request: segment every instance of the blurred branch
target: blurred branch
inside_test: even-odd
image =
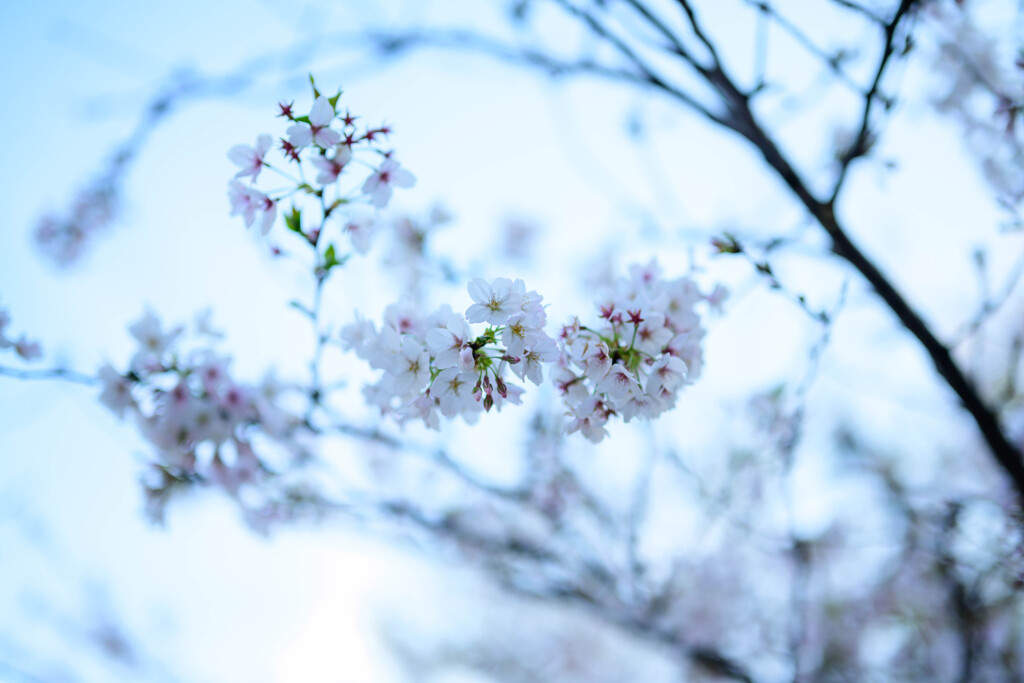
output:
[[[883,29],[884,34],[882,55],[879,60],[871,86],[865,96],[859,129],[853,142],[844,153],[840,163],[840,167],[828,205],[834,205],[840,193],[850,167],[854,160],[866,155],[870,150],[873,137],[870,130],[871,115],[876,99],[880,97],[879,93],[882,80],[890,60],[894,53],[897,32],[904,18],[907,17],[919,0],[902,0],[891,20],[884,24]],[[903,54],[910,50],[912,44],[908,35]],[[889,109],[893,103],[887,98],[883,98],[885,108]]]
[[[65,368],[60,367],[47,369],[22,369],[0,366],[0,376],[10,377],[16,379],[28,381],[33,380],[58,380],[90,386],[98,384],[98,379],[93,376],[87,375]]]
[[[869,19],[881,27],[885,27],[887,22],[877,14],[861,5],[850,0],[831,0],[832,3],[844,8],[851,10]]]
[[[851,91],[863,97],[866,93],[842,67],[842,63],[850,56],[843,50],[839,50],[833,54],[828,54],[813,41],[806,33],[767,2],[760,0],[746,0],[747,4],[757,8],[762,15],[770,18],[787,33],[810,53],[824,63],[839,80],[849,87]]]
[[[983,252],[979,252],[976,258],[983,291],[983,297],[980,307],[973,317],[962,326],[960,330],[953,335],[951,346],[955,348],[977,333],[980,328],[993,316],[1000,311],[1013,293],[1024,274],[1024,251],[1020,254],[1011,269],[999,291],[992,293],[988,292],[988,281],[986,277],[987,272]]]
[[[1024,496],[1024,464],[1018,451],[1009,441],[992,410],[983,401],[974,386],[951,356],[950,349],[937,338],[931,329],[869,257],[856,246],[835,214],[835,200],[842,181],[837,184],[832,198],[825,202],[818,199],[750,110],[748,100],[722,70],[710,70],[707,76],[729,100],[728,104],[731,115],[727,126],[743,135],[754,146],[831,238],[833,252],[854,267],[863,276],[901,323],[919,342],[931,358],[937,371],[960,399],[965,409],[974,419],[993,456],[1010,478],[1019,496]],[[894,38],[902,21],[916,4],[915,0],[902,0],[885,30],[885,45],[873,83],[865,102],[859,139],[866,137],[869,119],[877,91],[893,52]],[[841,178],[850,166],[846,163]]]

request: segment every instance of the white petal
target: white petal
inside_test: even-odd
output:
[[[341,139],[340,134],[336,131],[329,128],[321,128],[316,134],[314,140],[316,144],[324,148],[329,148],[338,144]]]
[[[286,131],[289,137],[289,142],[296,147],[301,147],[309,144],[312,140],[312,132],[309,126],[301,123],[297,123],[288,127]]]
[[[416,179],[414,175],[406,169],[399,168],[390,173],[391,184],[405,188],[412,187],[415,183]]]
[[[473,278],[468,284],[468,292],[475,303],[482,304],[488,302],[491,296],[491,289],[482,278]]]
[[[255,151],[258,158],[263,158],[270,149],[272,142],[271,136],[267,134],[261,134],[257,139]]]
[[[240,144],[231,147],[228,151],[227,155],[230,161],[238,166],[247,167],[252,164],[253,154],[253,150],[249,145]]]
[[[319,127],[327,125],[334,117],[335,112],[327,97],[321,95],[316,100],[310,112],[309,117],[310,123],[315,126]]]

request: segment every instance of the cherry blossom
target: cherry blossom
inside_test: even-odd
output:
[[[364,388],[364,397],[383,412],[393,414],[399,422],[418,417],[430,428],[439,429],[440,423],[437,414],[449,419],[459,416],[473,423],[482,411],[499,410],[506,404],[519,404],[525,390],[507,381],[509,370],[521,379],[528,379],[538,385],[543,381],[542,365],[558,360],[556,342],[530,323],[543,320],[542,297],[534,291],[527,298],[523,281],[499,278],[489,285],[484,280],[475,280],[467,287],[474,300],[500,298],[512,317],[508,325],[474,334],[465,316],[452,312],[450,305],[443,305],[430,314],[424,314],[421,307],[405,301],[388,306],[379,333],[372,324],[359,317],[341,330],[342,346],[354,351],[374,368],[384,372],[377,382]],[[528,298],[527,313],[521,310]],[[510,325],[513,332],[504,333]]]
[[[460,358],[466,350],[472,358],[472,350],[468,345],[472,340],[470,327],[463,317],[456,314],[451,314],[446,322],[445,327],[433,329],[427,332],[425,338],[428,348],[433,355],[435,366],[442,369],[460,366]]]
[[[479,278],[473,279],[469,284],[469,293],[475,303],[466,310],[466,317],[469,322],[485,322],[495,325],[501,325],[507,322],[509,318],[515,311],[520,309],[523,303],[523,295],[516,292],[513,281],[499,277],[490,284]]]
[[[262,451],[274,449],[300,457],[306,451],[301,440],[306,431],[303,420],[282,407],[282,398],[289,388],[270,374],[257,384],[244,383],[230,373],[230,358],[208,346],[212,339],[197,325],[187,333],[182,325],[165,332],[158,316],[149,311],[129,328],[138,345],[129,373],[120,373],[108,363],[99,368],[100,402],[121,420],[130,414],[136,418],[141,433],[152,449],[152,471],[145,483],[149,513],[158,520],[172,490],[190,484],[214,485],[237,499],[247,516],[252,511],[241,497],[245,485],[272,475],[264,462]]]
[[[26,336],[22,335],[14,344],[15,351],[23,360],[32,361],[39,359],[42,355],[42,350],[41,346],[37,341],[29,340]]]
[[[252,187],[247,187],[235,179],[229,185],[229,198],[231,202],[231,215],[242,215],[246,228],[251,227],[256,219],[257,215],[261,215],[260,224],[261,234],[266,235],[276,219],[277,207],[276,203],[266,195]]]
[[[416,179],[391,158],[392,151],[382,149],[377,145],[391,131],[388,126],[369,128],[360,135],[351,124],[355,117],[348,113],[344,118],[344,136],[330,127],[336,116],[336,107],[331,100],[319,94],[314,87],[315,99],[308,117],[295,117],[291,104],[280,104],[281,115],[293,122],[287,129],[287,139],[282,138],[280,150],[288,163],[272,167],[266,159],[273,139],[266,133],[258,135],[254,146],[240,144],[229,148],[228,158],[242,168],[228,184],[228,196],[232,215],[240,215],[247,228],[258,222],[261,233],[266,236],[277,218],[279,202],[285,201],[291,204],[284,209],[286,227],[309,246],[334,245],[334,259],[320,263],[329,269],[341,264],[347,256],[337,253],[338,244],[326,232],[340,230],[348,239],[354,253],[367,254],[377,227],[375,218],[350,210],[357,205],[363,205],[357,199],[368,196],[370,204],[380,208],[387,204],[395,187],[411,187]],[[355,165],[351,163],[367,152],[378,160],[383,154],[384,160],[368,177],[356,178],[346,171]],[[263,167],[271,168],[290,181],[292,186],[266,191],[256,187]],[[283,252],[279,245],[270,247],[277,256]],[[244,176],[251,176],[251,185],[240,182]],[[291,173],[292,163],[299,167],[296,176]]]
[[[372,204],[379,208],[384,208],[389,202],[393,191],[392,186],[408,188],[415,184],[415,176],[407,170],[401,167],[399,163],[390,157],[383,161],[378,169],[367,178],[362,188],[364,194],[370,195]]]
[[[322,185],[328,185],[335,182],[347,164],[351,161],[353,154],[351,146],[344,144],[338,144],[335,148],[334,155],[330,157],[323,155],[314,156],[311,163],[320,171],[315,181]]]
[[[432,384],[431,394],[438,402],[440,413],[446,417],[451,418],[466,410],[473,410],[477,400],[472,396],[472,388],[478,378],[473,374],[461,371],[456,368],[448,368],[440,372]]]
[[[131,389],[132,385],[130,380],[116,371],[110,364],[106,364],[99,369],[97,376],[103,388],[99,398],[101,403],[111,410],[119,419],[123,419],[127,411],[137,409],[137,404],[132,395]]]
[[[235,178],[251,176],[253,183],[258,177],[260,172],[264,165],[264,158],[271,146],[272,142],[271,136],[267,134],[262,134],[257,137],[255,147],[241,144],[231,147],[228,152],[228,159],[242,169],[236,173]]]
[[[701,343],[704,333],[696,307],[703,303],[721,305],[727,293],[719,287],[706,297],[689,277],[665,281],[658,263],[652,259],[647,265],[630,267],[629,276],[604,285],[597,298],[600,324],[590,327],[583,325],[577,316],[564,326],[559,339],[560,353],[553,379],[568,409],[566,431],[570,433],[579,431],[591,441],[600,441],[607,433],[605,426],[612,415],[619,415],[627,422],[633,419],[653,419],[675,406],[679,391],[700,376],[703,360]]]
[[[309,123],[297,122],[287,128],[289,143],[295,147],[300,148],[312,143],[322,148],[330,148],[338,144],[341,140],[340,134],[329,126],[335,115],[334,109],[327,97],[319,96],[315,101],[308,116]]]
[[[24,333],[16,340],[7,336],[6,329],[9,325],[11,320],[11,316],[7,310],[0,308],[0,349],[13,348],[15,353],[23,360],[29,362],[39,359],[42,355],[42,348],[39,342],[29,339]]]
[[[129,332],[138,342],[140,346],[130,363],[131,368],[138,370],[159,366],[162,357],[168,348],[182,333],[182,327],[177,327],[165,333],[158,317],[151,311],[147,311],[141,319],[129,327]]]

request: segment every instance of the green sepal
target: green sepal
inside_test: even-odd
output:
[[[337,94],[332,97],[328,98],[330,103],[336,112],[337,110],[337,103],[341,96],[343,91],[339,88]]]
[[[334,244],[330,243],[327,248],[324,255],[324,261],[322,268],[325,274],[329,272],[332,268],[343,265],[348,259],[349,255],[338,258]]]
[[[343,205],[350,203],[350,200],[343,198],[338,198],[327,207],[326,211],[326,215],[330,215],[334,210]]]
[[[297,207],[293,206],[290,212],[286,213],[285,216],[286,227],[291,231],[298,233],[302,233],[301,222],[301,211]]]

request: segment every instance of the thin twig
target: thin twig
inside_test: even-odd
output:
[[[95,386],[100,381],[95,377],[62,367],[43,369],[22,369],[0,366],[0,375],[26,381],[37,380],[58,380],[90,386]]]
[[[875,102],[879,95],[880,86],[895,47],[895,38],[903,19],[919,0],[902,0],[890,21],[884,25],[883,50],[871,85],[864,99],[859,128],[855,138],[841,161],[838,175],[834,184],[829,204],[836,202],[853,161],[865,155],[870,150],[870,119]]]

